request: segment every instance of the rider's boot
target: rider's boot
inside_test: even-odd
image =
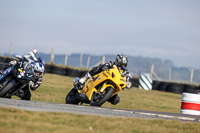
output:
[[[76,82],[74,82],[74,90],[78,91],[76,90],[82,90],[86,82],[91,76],[89,73],[89,71],[85,76],[81,78]]]
[[[89,73],[89,72],[84,76],[86,77],[81,77],[83,78],[79,79],[79,83],[81,83],[81,85],[84,85],[86,82],[91,76]]]
[[[108,102],[109,102],[114,105],[115,105],[120,102],[120,98],[118,94],[115,94],[115,95],[110,98],[109,98]]]

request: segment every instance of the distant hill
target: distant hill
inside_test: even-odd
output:
[[[171,76],[173,81],[189,82],[190,76],[190,72],[191,68],[183,67],[176,67],[171,60],[163,60],[158,58],[154,58],[137,56],[128,56],[128,69],[131,73],[133,75],[138,76],[142,73],[150,73],[152,63],[153,65],[154,63],[154,70],[159,77],[163,80],[168,80],[169,78],[169,68],[171,68],[172,75]],[[82,67],[86,67],[88,58],[89,55],[90,57],[90,61],[89,68],[90,68],[100,61],[101,61],[102,56],[99,56],[87,54],[83,54],[82,61]],[[79,67],[80,65],[80,54],[73,53],[75,54],[68,55],[68,59],[67,64],[69,66]],[[54,59],[54,63],[64,65],[65,61],[65,55],[59,54],[61,55],[55,55]],[[193,82],[200,84],[200,69],[195,69],[194,71],[194,75]],[[50,62],[50,54],[45,54],[41,53],[37,55],[40,56],[46,62]],[[113,62],[115,59],[116,55],[105,55],[105,62],[112,60]]]

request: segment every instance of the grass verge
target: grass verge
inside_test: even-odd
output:
[[[176,133],[174,132],[183,133],[200,133],[200,123],[184,122],[173,120],[151,120],[135,118],[131,118],[109,117],[96,116],[86,115],[80,115],[69,113],[64,113],[42,112],[36,112],[26,111],[18,109],[8,108],[0,108],[0,133],[11,133],[15,132],[26,133],[39,133],[37,132],[46,133],[72,133],[79,132],[83,133],[90,132],[100,133],[104,132],[113,133],[117,133],[121,132],[123,133],[134,132],[165,133]]]

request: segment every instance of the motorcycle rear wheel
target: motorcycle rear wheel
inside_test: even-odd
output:
[[[109,87],[105,89],[102,95],[104,96],[100,98],[101,99],[95,100],[94,97],[95,94],[94,93],[90,102],[90,106],[101,106],[103,104],[110,98],[114,91],[114,88],[110,87]]]
[[[0,88],[0,97],[4,97],[7,92],[12,88],[14,87],[12,86],[14,86],[12,82],[8,82],[4,87]]]
[[[78,104],[79,102],[76,97],[78,91],[74,89],[73,89],[67,94],[66,99],[66,104]]]

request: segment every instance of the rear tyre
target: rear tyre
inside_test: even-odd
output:
[[[79,102],[76,97],[78,93],[78,91],[74,89],[72,89],[68,94],[66,97],[66,104],[78,104]]]
[[[14,87],[13,83],[12,82],[8,82],[4,87],[0,88],[0,97],[4,97],[8,91]]]
[[[101,95],[97,94],[98,93],[94,94],[93,95],[90,102],[90,106],[101,106],[103,104],[110,98],[114,91],[114,88],[110,87],[107,87]],[[101,96],[100,97],[100,98],[97,97]]]

